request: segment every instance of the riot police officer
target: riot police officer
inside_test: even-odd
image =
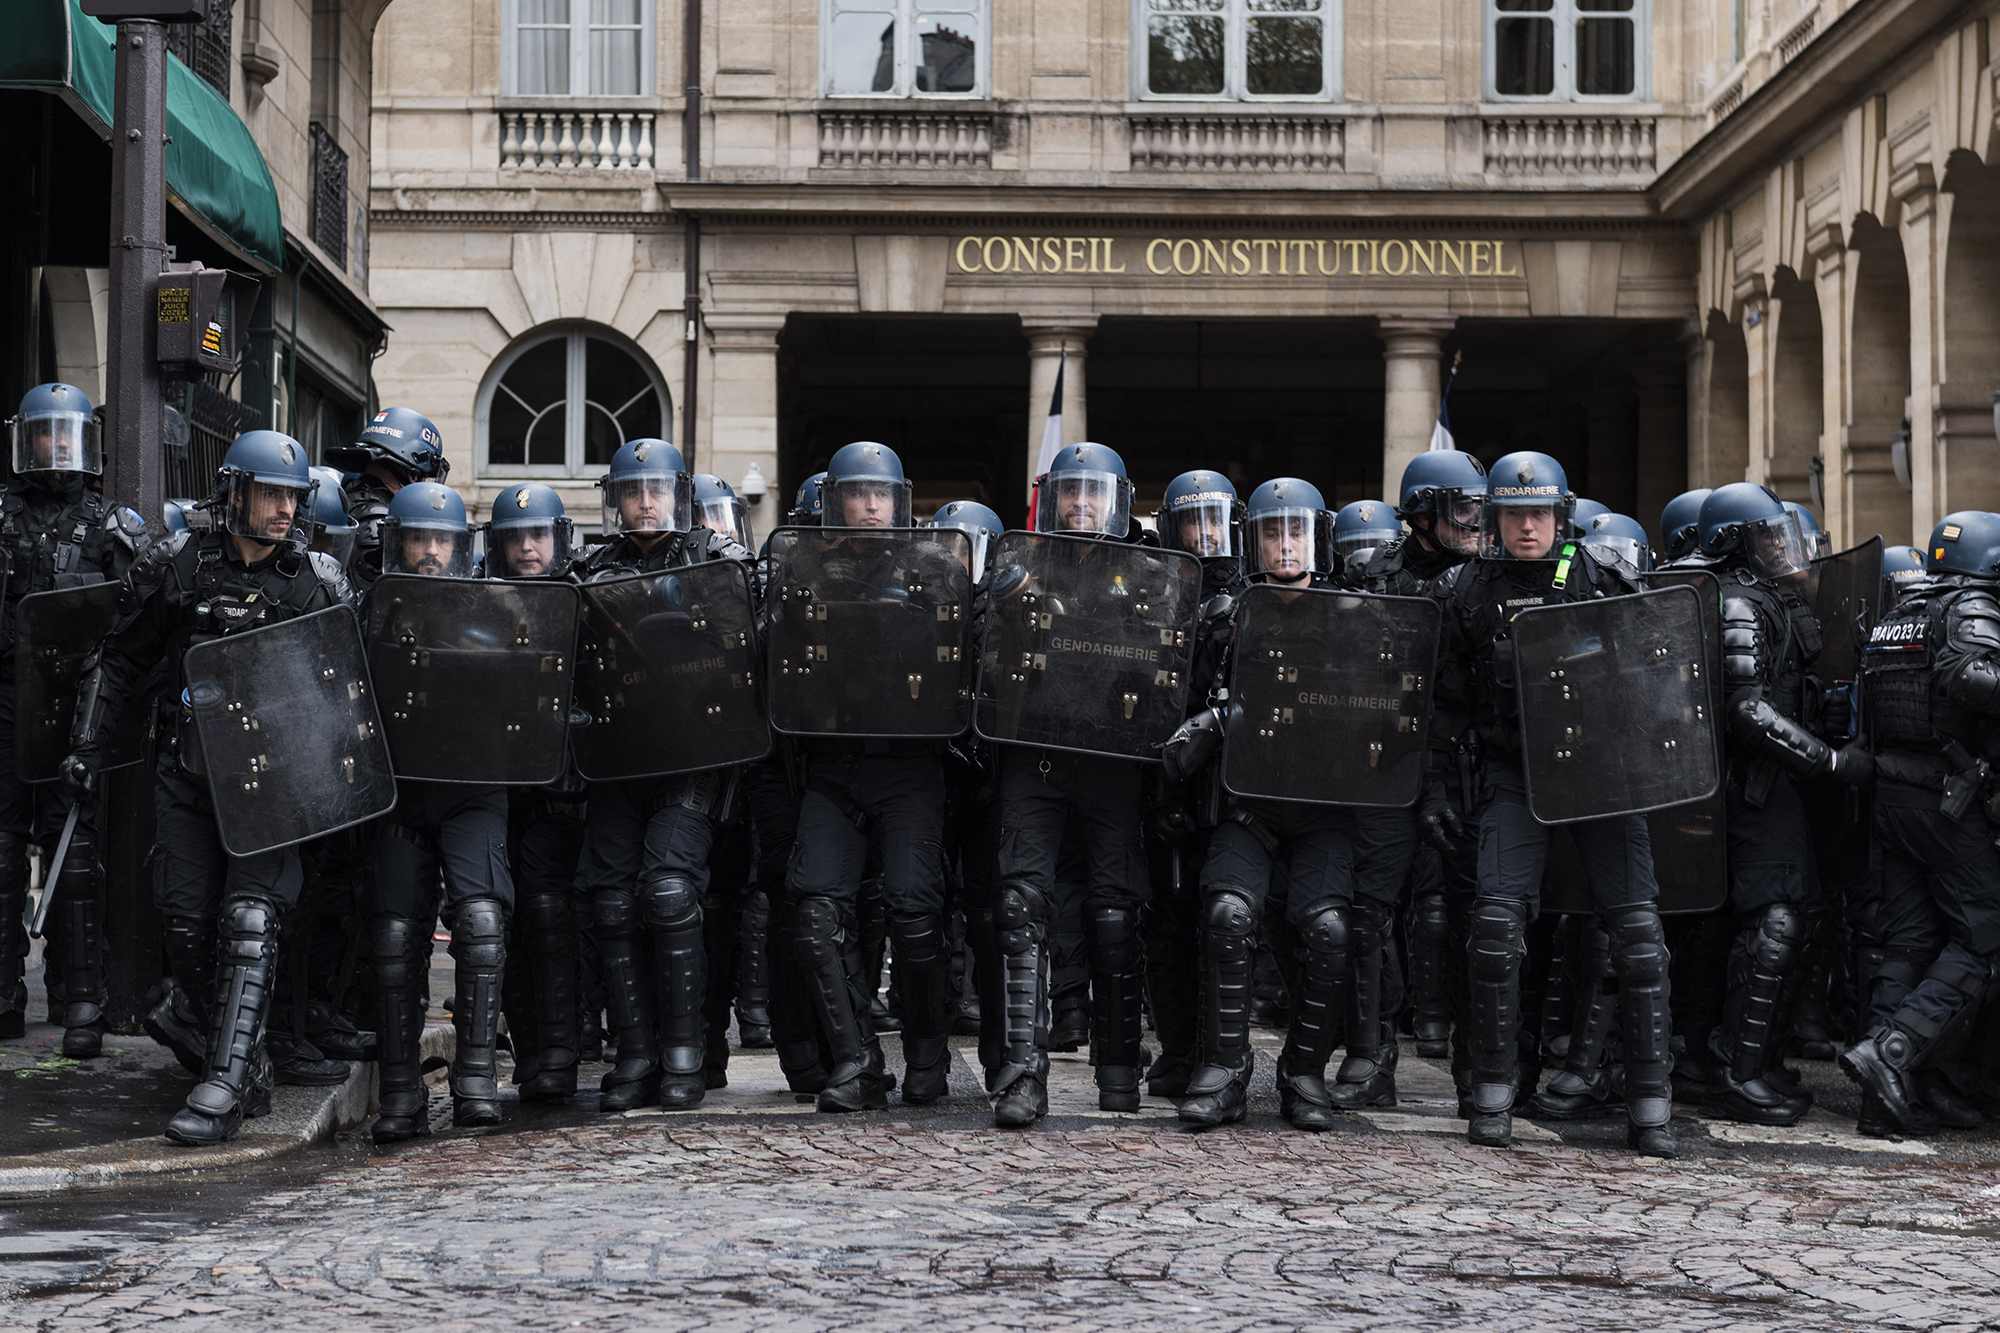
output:
[[[715,474],[699,473],[693,475],[693,494],[696,522],[731,539],[746,550],[756,550],[750,526],[747,506],[726,481]]]
[[[378,411],[355,443],[325,450],[326,462],[351,474],[344,482],[347,512],[357,525],[356,550],[348,569],[358,591],[364,592],[383,571],[380,525],[394,496],[404,487],[419,480],[446,481],[449,471],[440,433],[428,418],[408,408],[390,407]]]
[[[1699,520],[1701,505],[1711,492],[1711,488],[1698,488],[1684,492],[1667,502],[1661,514],[1660,527],[1662,544],[1661,553],[1663,563],[1679,561],[1697,553],[1700,529]]]
[[[1445,746],[1465,728],[1478,731],[1483,763],[1478,811],[1478,884],[1468,954],[1471,1039],[1470,1142],[1487,1146],[1511,1146],[1513,1106],[1521,1083],[1520,994],[1527,922],[1537,907],[1552,834],[1529,813],[1509,625],[1522,609],[1635,591],[1628,580],[1568,539],[1575,500],[1560,464],[1543,453],[1519,452],[1504,456],[1491,467],[1482,518],[1482,557],[1453,570],[1449,578],[1433,746]],[[1646,823],[1635,813],[1570,824],[1604,928],[1611,939],[1625,1037],[1628,1144],[1646,1155],[1672,1156],[1678,1149],[1670,1123],[1667,959]]]
[[[1179,1117],[1199,1126],[1241,1121],[1255,1059],[1249,1043],[1248,999],[1256,944],[1268,899],[1278,892],[1302,962],[1288,1034],[1276,1073],[1282,1113],[1295,1127],[1318,1131],[1333,1127],[1337,1102],[1325,1084],[1326,1066],[1344,1028],[1351,1059],[1375,1069],[1394,1065],[1383,1053],[1378,1006],[1366,1002],[1367,1024],[1352,1023],[1355,956],[1370,960],[1368,984],[1378,984],[1383,941],[1378,933],[1357,946],[1351,937],[1356,895],[1353,812],[1329,806],[1231,796],[1210,840],[1200,875],[1202,902],[1200,946],[1201,1064],[1188,1082]],[[1337,586],[1334,522],[1317,487],[1296,478],[1277,478],[1253,490],[1244,510],[1249,573],[1270,585],[1294,589]],[[1224,719],[1220,709],[1212,708],[1188,721],[1163,750],[1169,776],[1192,776],[1215,755]]]
[[[1650,572],[1653,567],[1653,558],[1648,536],[1641,524],[1629,516],[1608,512],[1596,516],[1581,526],[1580,544],[1607,558],[1616,560],[1631,573]]]
[[[1866,1037],[1842,1054],[1839,1064],[1863,1090],[1862,1133],[1926,1133],[1937,1124],[1926,1104],[1938,1090],[1930,1086],[1935,1063],[1988,993],[2000,953],[2000,857],[1995,850],[1994,802],[1984,787],[2000,733],[2000,514],[1961,510],[1936,524],[1927,547],[1928,581],[1913,586],[1902,603],[1875,625],[1863,662],[1864,711],[1875,756],[1874,825],[1879,859],[1865,901],[1857,904],[1857,983],[1871,1025]]]
[[[713,769],[682,776],[589,783],[583,882],[591,894],[596,934],[618,1059],[601,1084],[600,1110],[617,1112],[655,1103],[672,1109],[698,1105],[704,1098],[706,968],[702,908],[717,817],[725,805],[731,774]],[[662,438],[628,440],[614,455],[600,484],[607,541],[576,561],[575,576],[586,582],[722,559],[750,560],[749,551],[694,520],[693,482],[679,450]]]
[[[456,1046],[449,1077],[455,1126],[490,1126],[500,1122],[496,1056],[508,917],[514,906],[515,888],[507,860],[508,794],[500,785],[398,779],[396,810],[373,829],[367,852],[370,889],[368,940],[379,986],[377,1030],[381,1112],[371,1132],[378,1145],[428,1134],[428,1100],[421,1069],[422,999],[441,894],[449,918],[455,983],[453,1010]],[[462,579],[473,576],[475,545],[463,501],[451,487],[422,480],[399,489],[379,525],[383,574]],[[524,564],[529,556],[517,549],[510,558]],[[384,596],[379,581],[370,598]]]
[[[1885,610],[1893,610],[1914,585],[1929,577],[1925,553],[1917,548],[1905,545],[1885,547],[1882,559],[1884,587],[1882,603]]]
[[[261,1068],[280,917],[296,903],[301,885],[300,858],[292,847],[239,857],[224,853],[192,728],[183,727],[174,747],[163,748],[157,765],[155,893],[173,985],[148,1019],[148,1030],[201,1070],[202,1079],[167,1126],[168,1138],[187,1145],[215,1144],[236,1136],[244,1117],[268,1107],[268,1087]],[[302,512],[313,492],[305,450],[295,439],[260,429],[237,437],[217,472],[224,520],[218,529],[170,537],[151,548],[130,570],[115,627],[86,666],[64,778],[77,794],[93,788],[105,738],[121,710],[132,706],[143,682],[164,661],[170,681],[164,700],[180,699],[183,654],[193,645],[348,602],[349,586],[335,561],[305,551]]]
[[[1804,948],[1822,904],[1810,830],[1797,783],[1830,774],[1851,782],[1866,781],[1865,751],[1835,751],[1809,729],[1809,709],[1818,701],[1810,673],[1821,647],[1820,626],[1797,589],[1811,562],[1810,546],[1794,514],[1767,488],[1747,481],[1716,488],[1701,504],[1699,548],[1722,580],[1722,673],[1730,763],[1726,820],[1732,909],[1737,917],[1738,935],[1729,957],[1723,1020],[1712,1036],[1711,1109],[1731,1119],[1767,1125],[1792,1125],[1810,1109],[1810,1095],[1793,1089],[1780,1069],[1783,1018],[1797,989]]]
[[[74,386],[54,382],[30,389],[8,425],[12,476],[0,493],[0,547],[4,547],[6,577],[4,609],[0,609],[0,645],[11,649],[18,636],[17,612],[21,599],[32,594],[121,578],[145,547],[144,524],[135,513],[106,505],[93,480],[101,473],[100,426],[89,400]],[[80,815],[57,884],[48,885],[57,906],[49,919],[47,975],[62,981],[51,987],[51,1017],[63,1022],[63,1055],[81,1060],[100,1054],[103,1029],[103,884],[93,810]],[[40,719],[17,719],[14,673],[0,671],[0,1037],[22,1035],[27,994],[22,972],[29,945],[23,918],[27,900],[29,843],[52,844],[70,809],[59,786],[22,783],[15,760],[14,728]]]
[[[1343,568],[1351,557],[1364,550],[1377,550],[1394,542],[1403,536],[1403,530],[1397,516],[1397,508],[1383,500],[1360,500],[1342,507],[1334,516],[1334,550]]]

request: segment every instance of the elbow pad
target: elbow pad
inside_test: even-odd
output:
[[[1794,721],[1785,717],[1760,695],[1753,694],[1731,702],[1726,710],[1730,738],[1753,757],[1768,759],[1787,771],[1802,776],[1827,766],[1829,746]]]
[[[1975,713],[1986,714],[2000,713],[2000,666],[1986,656],[1968,660],[1946,681],[1946,694],[1951,701]]]
[[[1730,694],[1757,685],[1761,678],[1760,668],[1764,654],[1763,634],[1754,604],[1744,598],[1727,598],[1723,601],[1721,620],[1721,649],[1724,692]]]

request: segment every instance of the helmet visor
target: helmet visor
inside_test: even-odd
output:
[[[1159,535],[1164,545],[1204,559],[1233,557],[1239,554],[1233,521],[1233,503],[1225,496],[1204,496],[1190,498],[1172,506],[1159,518]]]
[[[1465,555],[1477,554],[1479,546],[1481,519],[1484,507],[1483,495],[1452,489],[1438,492],[1433,511],[1435,517],[1432,535],[1443,548]]]
[[[747,507],[740,497],[720,496],[698,502],[696,520],[700,525],[732,539],[747,550],[755,550],[748,520]]]
[[[1336,537],[1334,543],[1336,555],[1343,560],[1360,551],[1377,549],[1395,539],[1400,533],[1395,529],[1364,528],[1352,530],[1345,535]]]
[[[286,540],[303,549],[309,541],[313,525],[309,516],[313,486],[300,487],[263,481],[243,472],[226,473],[225,525],[227,532],[272,545]]]
[[[1583,539],[1583,545],[1609,552],[1633,568],[1642,572],[1651,569],[1650,552],[1647,544],[1636,538],[1605,535],[1591,535]]]
[[[852,477],[835,479],[830,477],[821,484],[821,524],[827,527],[865,528],[907,528],[912,526],[912,488],[910,482],[881,477]]]
[[[459,527],[419,525],[391,517],[381,521],[384,572],[426,576],[469,577],[472,573],[475,551],[475,533]]]
[[[1321,511],[1302,508],[1289,508],[1262,512],[1250,522],[1249,561],[1252,572],[1266,574],[1284,581],[1295,580],[1315,572],[1330,572],[1330,522]]]
[[[350,562],[359,528],[351,522],[341,526],[331,526],[315,522],[310,543],[310,550],[331,555],[344,567]]]
[[[568,561],[572,547],[573,525],[567,518],[544,518],[528,522],[519,522],[506,525],[489,524],[485,540],[486,571],[489,577],[505,579],[533,579],[549,577],[560,572]]]
[[[1567,498],[1540,504],[1498,504],[1489,499],[1482,505],[1480,553],[1489,558],[1533,560],[1552,560],[1556,558],[1570,530],[1574,502]]]
[[[667,472],[619,479],[607,479],[603,484],[603,531],[612,534],[649,534],[670,531],[687,531],[693,523],[692,478],[686,472]]]
[[[25,415],[15,420],[12,427],[12,463],[16,474],[48,472],[102,474],[101,424],[91,414],[75,412],[51,412]]]
[[[1781,517],[1768,517],[1745,525],[1741,538],[1741,548],[1751,567],[1767,579],[1781,579],[1809,570],[1813,556],[1813,543],[1804,533],[1796,515],[1786,511]]]
[[[1130,528],[1132,488],[1129,480],[1108,472],[1071,472],[1043,478],[1038,495],[1036,526],[1038,532],[1125,537]]]

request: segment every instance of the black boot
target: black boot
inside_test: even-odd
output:
[[[429,1134],[428,1090],[423,1079],[420,1043],[424,1019],[422,987],[429,960],[429,938],[421,923],[406,918],[377,916],[369,923],[368,938],[377,980],[376,1015],[379,1114],[372,1130],[373,1141],[380,1145]]]
[[[1092,967],[1090,1057],[1095,1073],[1101,1111],[1136,1112],[1140,1104],[1138,1085],[1142,1050],[1142,980],[1137,909],[1126,905],[1100,904],[1090,909],[1089,924]]]
[[[1389,923],[1388,913],[1379,905],[1358,900],[1349,910],[1349,972],[1351,980],[1346,992],[1346,1054],[1330,1092],[1335,1105],[1342,1108],[1393,1107],[1398,1103],[1395,1076],[1398,1046],[1391,1021],[1382,1013],[1382,977]]]
[[[1860,1042],[1844,1051],[1839,1061],[1843,1070],[1870,1095],[1896,1127],[1907,1133],[1934,1133],[1936,1122],[1921,1102],[1914,1074],[1925,1050],[1917,1037],[1890,1020],[1879,1024]],[[1864,1106],[1864,1117],[1871,1108]]]
[[[598,948],[609,1019],[616,1041],[616,1062],[601,1082],[600,1111],[618,1113],[649,1105],[658,1098],[662,1072],[655,1029],[651,967],[642,950],[638,901],[635,895],[615,890],[599,890],[594,901]]]
[[[1624,1093],[1628,1123],[1628,1145],[1641,1155],[1668,1158],[1678,1154],[1678,1143],[1671,1125],[1671,1029],[1670,960],[1662,922],[1655,904],[1645,903],[1612,909],[1604,915],[1604,928],[1610,939],[1613,966],[1618,978],[1621,1030],[1624,1046]]]
[[[0,832],[0,1039],[23,1037],[28,996],[24,972],[30,944],[25,921],[29,884],[27,840],[17,833]]]
[[[754,889],[746,897],[739,917],[738,990],[735,1006],[740,1045],[745,1049],[767,1048],[773,1044],[771,1005],[771,975],[769,945],[770,903],[763,889]]]
[[[832,1057],[819,1019],[812,984],[798,964],[797,902],[782,896],[771,904],[768,949],[774,964],[770,974],[770,1010],[773,1045],[790,1091],[799,1094],[816,1094],[825,1087]]]
[[[454,913],[450,950],[454,961],[455,990],[453,1017],[456,1034],[456,1049],[449,1077],[453,1103],[453,1123],[459,1127],[495,1126],[501,1122],[496,1054],[505,953],[506,911],[496,899],[471,899],[458,904]]]
[[[664,876],[642,886],[642,915],[651,938],[662,1073],[658,1095],[659,1105],[671,1109],[688,1109],[704,1100],[706,962],[701,898],[693,882],[681,876]]]
[[[1247,1084],[1255,1066],[1250,1041],[1250,1005],[1254,984],[1254,945],[1258,917],[1249,895],[1233,890],[1211,892],[1204,906],[1200,941],[1201,973],[1200,977],[1201,1019],[1199,1038],[1200,1061],[1178,1110],[1181,1121],[1200,1126],[1215,1126],[1242,1121],[1247,1111]]]
[[[1520,1080],[1520,969],[1526,953],[1526,910],[1521,901],[1481,897],[1474,902],[1467,969],[1470,1001],[1471,1056],[1468,1138],[1475,1146],[1512,1147],[1512,1111]]]
[[[1571,955],[1572,967],[1570,986],[1574,1009],[1567,1025],[1569,1038],[1563,1069],[1531,1100],[1532,1116],[1537,1119],[1571,1121],[1602,1118],[1620,1109],[1621,1097],[1605,1054],[1619,1000],[1614,984],[1611,939],[1596,918],[1583,915]]]
[[[212,922],[205,918],[169,914],[164,918],[162,943],[168,959],[170,975],[161,999],[143,1021],[148,1034],[160,1045],[173,1052],[183,1067],[199,1077],[204,1073],[209,1029],[208,1006],[214,988],[216,943]]]
[[[1296,987],[1297,1003],[1276,1073],[1282,1113],[1294,1127],[1317,1132],[1334,1128],[1337,1110],[1344,1108],[1338,1089],[1329,1089],[1324,1076],[1334,1048],[1345,1036],[1351,1052],[1355,1049],[1353,992],[1356,955],[1351,909],[1329,905],[1306,922],[1301,933],[1304,966]]]
[[[895,974],[902,993],[902,1040],[905,1062],[901,1099],[907,1105],[931,1104],[946,1097],[950,1062],[949,960],[942,921],[930,916],[891,916],[889,924],[895,959]]]
[[[104,884],[93,840],[80,828],[73,838],[60,876],[55,907],[64,914],[63,946],[64,1006],[61,1017],[65,1030],[61,1053],[71,1059],[89,1059],[101,1054],[105,1020],[104,940],[102,931]]]
[[[1414,905],[1410,945],[1411,977],[1414,1004],[1413,1031],[1417,1053],[1424,1058],[1448,1057],[1451,1027],[1448,969],[1450,930],[1445,895],[1438,892],[1419,895]]]
[[[1776,1026],[1786,985],[1797,967],[1810,922],[1794,905],[1770,904],[1747,919],[1734,944],[1729,961],[1728,992],[1722,1021],[1711,1040],[1715,1063],[1709,1108],[1716,1114],[1745,1123],[1785,1127],[1797,1123],[1811,1107],[1811,1098],[1767,1077],[1768,1066],[1776,1061],[1779,1033]]]
[[[218,971],[217,997],[203,1080],[189,1095],[185,1107],[170,1120],[165,1132],[170,1141],[192,1146],[211,1146],[235,1138],[257,1094],[256,1075],[270,999],[276,951],[276,922],[272,906],[258,899],[234,899],[224,905],[221,913],[222,963]]]
[[[576,1094],[580,1057],[577,924],[573,903],[567,892],[529,895],[519,903],[526,968],[511,969],[527,973],[530,1008],[528,1023],[534,1030],[534,1065],[520,1081],[523,1103],[567,1102]]]
[[[1145,1000],[1161,1050],[1144,1076],[1148,1095],[1173,1098],[1183,1096],[1195,1066],[1200,1003],[1195,989],[1187,980],[1199,975],[1199,902],[1188,902],[1193,887],[1183,889],[1182,851],[1173,848],[1169,897],[1163,899],[1159,892],[1141,911],[1144,945]]]
[[[1043,947],[1048,921],[1046,901],[1031,885],[1011,881],[1002,884],[994,919],[1005,970],[1005,1060],[991,1076],[995,1122],[999,1127],[1026,1128],[1047,1113],[1048,1047],[1047,986]]]
[[[888,1084],[883,1075],[883,1058],[869,1018],[867,984],[859,934],[843,916],[838,904],[826,898],[806,897],[797,905],[797,957],[834,1062],[818,1095],[817,1106],[823,1113],[886,1109]]]
[[[1798,995],[1791,1009],[1788,1040],[1784,1049],[1800,1058],[1827,1061],[1835,1059],[1837,1052],[1833,1037],[1833,1022],[1830,1010],[1832,967],[1835,953],[1834,938],[1837,928],[1830,915],[1817,918],[1805,944],[1799,974]]]

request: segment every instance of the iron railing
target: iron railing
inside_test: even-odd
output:
[[[320,122],[309,122],[312,163],[312,198],[311,239],[344,270],[347,260],[348,156]]]
[[[231,94],[231,6],[225,3],[212,6],[209,17],[197,23],[174,23],[166,26],[168,49],[199,77],[212,86],[227,100]]]

